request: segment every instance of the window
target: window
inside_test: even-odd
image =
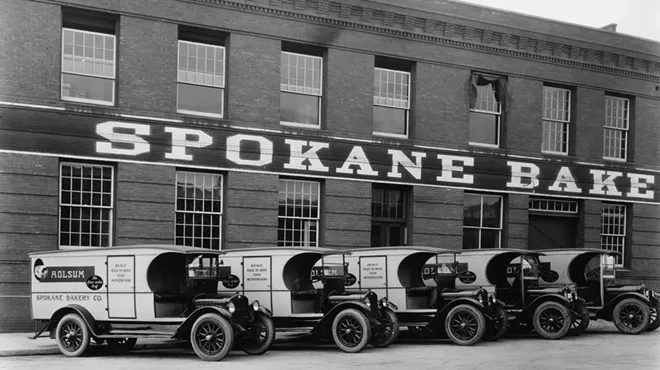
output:
[[[507,90],[506,79],[499,77],[492,77],[474,73],[472,76],[471,81],[469,131],[469,141],[470,145],[474,145],[494,147],[500,147],[502,107],[505,103],[504,98]]]
[[[407,244],[407,223],[408,191],[398,187],[387,187],[374,185],[372,189],[372,207],[371,247],[388,246],[399,246]]]
[[[319,209],[320,205],[320,183],[311,181],[296,180],[290,179],[280,179],[279,184],[278,236],[278,246],[301,247],[314,247],[318,246],[318,235],[320,215]]]
[[[542,152],[556,154],[568,154],[569,127],[571,112],[571,91],[566,89],[544,86],[543,91],[544,96],[543,101],[543,131]]]
[[[569,200],[558,200],[552,199],[536,198],[530,197],[529,202],[529,211],[544,212],[555,213],[578,214],[578,202]]]
[[[464,202],[463,249],[501,248],[502,224],[503,213],[502,207],[503,199],[501,196],[464,193]]]
[[[280,106],[280,123],[307,127],[320,127],[322,88],[322,79],[323,61],[322,57],[291,52],[281,51],[281,83]]]
[[[629,109],[630,103],[629,99],[621,98],[610,96],[606,96],[605,120],[604,131],[604,147],[603,157],[606,159],[626,161],[627,156],[629,121]]]
[[[222,198],[223,186],[223,176],[217,174],[177,171],[176,178],[176,204],[175,227],[175,244],[217,250],[221,249],[221,230],[223,210]]]
[[[177,107],[177,112],[182,113],[196,115],[222,118],[224,114],[225,60],[225,47],[183,40],[178,40]]]
[[[621,253],[621,255],[616,257],[616,264],[619,266],[623,266],[624,260],[624,255],[626,244],[626,216],[627,214],[625,205],[604,202],[602,205],[601,222],[601,245],[602,249],[617,251]]]
[[[112,240],[113,186],[113,167],[103,165],[72,163],[60,163],[60,212],[59,243],[60,247],[106,247],[111,246]]]
[[[410,91],[411,73],[403,71],[376,67],[374,73],[375,77],[374,82],[374,134],[381,135],[399,137],[408,137],[409,131],[410,95]]]
[[[65,10],[63,14],[61,76],[61,99],[64,100],[112,106],[115,102],[116,41],[115,32],[116,19],[106,15],[91,14],[91,12],[73,11]]]

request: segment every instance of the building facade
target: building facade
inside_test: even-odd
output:
[[[0,0],[0,116],[0,331],[31,331],[28,252],[148,243],[175,243],[219,250],[264,245],[345,247],[379,245],[431,245],[457,249],[511,247],[528,249],[586,247],[619,250],[619,277],[625,282],[641,282],[660,289],[660,43],[615,33],[448,1],[274,0],[49,1]]]

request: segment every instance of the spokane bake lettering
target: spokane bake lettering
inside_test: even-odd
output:
[[[439,149],[434,151],[404,150],[367,142],[356,145],[339,138],[335,141],[295,139],[273,133],[260,135],[237,133],[229,131],[172,127],[161,124],[147,124],[116,121],[106,121],[96,125],[96,133],[103,139],[95,142],[96,153],[133,157],[148,156],[149,160],[162,161],[172,160],[190,162],[208,166],[257,169],[269,172],[288,172],[379,180],[433,184],[451,187],[492,189],[574,196],[620,198],[643,201],[660,202],[656,197],[656,176],[649,173],[627,172],[576,164],[568,166],[545,161],[519,161],[491,155],[461,155]]]

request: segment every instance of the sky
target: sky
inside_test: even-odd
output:
[[[660,0],[554,0],[550,1],[544,0],[459,0],[461,1],[545,18],[597,28],[613,23],[617,23],[617,32],[660,42]]]

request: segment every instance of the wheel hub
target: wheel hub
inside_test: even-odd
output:
[[[209,340],[213,339],[213,335],[208,334],[207,336],[206,334],[205,340],[207,341],[211,341]]]
[[[634,317],[634,315],[633,314],[629,314],[629,319],[633,319]]]

